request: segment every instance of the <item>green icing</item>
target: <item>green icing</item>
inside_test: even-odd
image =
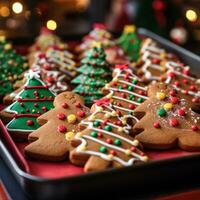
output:
[[[82,59],[81,63],[81,67],[76,70],[80,73],[82,73],[72,80],[72,83],[77,84],[79,85],[72,91],[74,92],[83,95],[85,100],[86,104],[90,104],[95,100],[101,98],[103,95],[101,89],[103,87],[111,80],[111,76],[112,74],[110,68],[109,70],[110,65],[107,63],[106,59],[106,55],[102,47],[95,47],[87,51],[86,56],[86,57]]]
[[[140,40],[135,32],[130,32],[132,33],[123,33],[117,41],[117,43],[125,52],[129,57],[131,60],[132,61],[137,61],[139,57],[139,53],[141,42],[141,40]]]
[[[15,118],[7,125],[7,129],[10,131],[14,130],[18,131],[22,130],[26,130],[30,131],[30,132],[39,128],[40,126],[37,122],[37,118],[35,117],[18,117],[20,118]],[[29,126],[27,123],[27,120],[31,120],[33,121],[33,125]]]
[[[4,110],[7,112],[14,112],[18,114],[42,114],[49,110],[53,108],[53,100],[50,101],[45,99],[41,101],[39,101],[45,97],[48,99],[50,98],[54,99],[54,95],[49,89],[45,88],[38,88],[32,89],[26,88],[28,89],[23,89],[19,94],[19,98],[23,99],[22,100],[22,101],[17,101],[12,104],[7,108]],[[24,116],[20,116],[18,117],[13,119],[7,126],[7,127],[9,131],[20,130],[26,131],[27,130],[34,130],[38,128],[39,126],[37,122],[37,116],[34,117],[30,116],[31,117]],[[24,86],[43,86],[43,84],[39,79],[33,78],[32,79],[28,79],[26,85]],[[27,120],[33,120],[34,124],[30,126],[27,124]],[[38,92],[38,95],[35,95],[34,92]],[[31,101],[23,101],[25,99],[29,100]],[[37,100],[36,97],[40,97]],[[35,100],[30,100],[30,99],[34,99]]]

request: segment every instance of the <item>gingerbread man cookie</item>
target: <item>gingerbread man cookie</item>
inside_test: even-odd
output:
[[[139,116],[142,112],[144,116],[135,124],[134,128],[138,134],[136,137],[145,147],[155,149],[168,149],[178,147],[184,150],[189,151],[196,150],[200,151],[200,113],[199,115],[200,108],[196,109],[193,108],[193,104],[190,100],[191,96],[185,96],[182,92],[173,89],[173,87],[167,86],[162,83],[158,83],[150,86],[148,91],[149,99],[135,109],[135,115],[139,114]]]
[[[89,110],[88,108],[84,106],[84,102],[80,96],[71,92],[64,92],[55,97],[54,103],[55,108],[42,115],[38,119],[38,123],[43,126],[38,129],[29,135],[29,140],[34,142],[25,147],[25,154],[28,158],[32,158],[41,160],[54,161],[59,161],[63,160],[67,158],[70,147],[70,140],[74,137],[75,133],[79,131],[78,124],[83,119],[88,116]]]

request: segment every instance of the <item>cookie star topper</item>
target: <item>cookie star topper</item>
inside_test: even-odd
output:
[[[127,25],[124,27],[124,31],[122,32],[127,33],[134,33],[136,29],[137,28],[133,25]]]
[[[98,48],[101,48],[101,43],[99,42],[94,41],[92,44],[92,48],[96,48],[94,47]]]

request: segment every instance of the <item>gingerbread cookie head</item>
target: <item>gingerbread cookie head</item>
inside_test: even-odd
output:
[[[14,114],[14,117],[6,126],[8,130],[14,137],[21,138],[27,138],[28,134],[39,127],[39,125],[37,122],[37,117],[38,117],[45,112],[53,108],[54,93],[52,93],[44,83],[40,80],[40,76],[38,71],[34,71],[30,70],[26,75],[27,81],[22,90],[15,97],[16,101],[5,109],[4,112]]]
[[[88,108],[84,106],[84,102],[80,96],[71,92],[64,92],[55,97],[54,103],[54,107],[56,107],[38,118],[38,123],[42,125],[40,128],[33,132],[29,136],[29,141],[34,141],[25,148],[25,153],[27,157],[36,159],[52,161],[60,161],[66,159],[70,148],[70,140],[74,138],[76,132],[80,131],[78,125],[81,120],[88,116],[89,112]]]
[[[119,116],[116,111],[109,99],[99,99],[93,106],[92,113],[89,117],[82,121],[81,120],[81,125],[86,127],[84,130],[76,134],[75,139],[71,144],[77,147],[70,154],[70,158],[71,162],[77,165],[85,165],[84,170],[87,171],[96,171],[105,169],[111,167],[116,167],[129,166],[135,164],[135,162],[140,162],[147,161],[147,157],[139,148],[139,142],[130,135],[131,131],[131,126],[127,123],[129,116]],[[77,140],[79,141],[77,146]]]
[[[197,111],[194,111],[192,103],[188,99],[182,98],[185,96],[180,92],[175,90],[171,87],[159,83],[153,85],[149,87],[149,99],[135,109],[135,115],[143,113],[143,117],[135,124],[134,128],[138,134],[136,138],[143,143],[145,147],[156,149],[167,149],[175,147],[178,147],[184,150],[200,150],[200,132],[199,128],[200,120],[200,116]]]

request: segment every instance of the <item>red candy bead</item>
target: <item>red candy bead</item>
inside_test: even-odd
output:
[[[143,95],[144,93],[144,91],[140,90],[139,89],[138,94]]]
[[[180,86],[180,82],[176,81],[175,80],[174,85],[176,85],[178,88]]]
[[[188,95],[188,90],[185,90],[182,92],[186,95]]]
[[[122,98],[126,98],[126,94],[125,93],[121,93],[120,95]]]
[[[129,149],[133,152],[136,150],[136,147],[133,146]]]
[[[121,105],[120,101],[119,103],[118,101],[116,105],[120,107]]]
[[[188,82],[188,80],[187,79],[183,79],[183,83],[187,84]]]
[[[57,127],[57,131],[61,133],[65,133],[67,130],[67,129],[64,125],[60,125]]]
[[[185,116],[185,111],[183,109],[179,109],[177,112],[179,116]]]
[[[170,77],[175,77],[175,73],[173,72],[169,72],[168,75]]]
[[[97,133],[97,134],[99,138],[102,138],[103,136],[104,135],[100,132]]]
[[[77,114],[79,117],[84,117],[85,116],[85,112],[83,111],[78,111]]]
[[[62,106],[65,110],[66,109],[69,107],[67,103],[63,103]]]
[[[41,59],[46,57],[44,53],[40,53],[40,54],[37,56]]]
[[[126,83],[125,85],[124,83],[123,88],[126,89],[127,87]]]
[[[34,124],[33,120],[27,120],[27,125],[30,126],[34,125]]]
[[[34,91],[33,95],[34,94],[36,96],[40,95],[39,94],[38,91]]]
[[[65,114],[64,113],[60,113],[57,115],[58,119],[63,120],[67,119],[66,118]]]
[[[48,75],[47,80],[49,83],[54,83],[55,81],[55,79],[53,77],[49,76]]]
[[[123,125],[121,124],[123,123],[119,120],[115,123],[119,126]]]
[[[117,82],[113,82],[112,81],[111,86],[117,86]]]
[[[143,156],[145,155],[144,152],[141,152],[140,155]]]
[[[37,107],[38,107],[38,103],[34,103],[34,106]]]
[[[171,96],[175,96],[176,95],[176,91],[174,90],[170,90],[169,93]]]
[[[176,97],[170,97],[170,102],[174,104],[175,104],[179,103],[179,99]]]
[[[194,85],[192,85],[188,88],[192,91],[196,91],[196,86]]]
[[[44,64],[43,67],[45,70],[50,70],[50,68],[51,68],[49,64]]]
[[[78,102],[74,105],[78,108],[81,108],[81,104],[82,103]]]
[[[20,106],[23,107],[24,107],[24,103],[20,103]]]
[[[193,131],[198,131],[199,128],[197,127],[199,126],[193,125],[191,127]]]
[[[110,150],[109,153],[113,155],[116,155],[116,151],[112,150]]]
[[[156,122],[153,124],[154,128],[160,128],[160,123],[158,122]]]
[[[107,125],[108,121],[109,120],[104,120],[102,123],[102,125]]]
[[[159,64],[160,62],[160,60],[156,58],[154,58],[151,60],[153,64]]]
[[[197,98],[193,98],[192,101],[194,103],[198,103],[199,101],[199,99]]]
[[[179,125],[179,123],[177,119],[176,118],[172,118],[172,120],[171,118],[169,122],[170,124],[170,125],[174,127]]]
[[[113,139],[107,138],[106,141],[108,144],[112,144],[113,141],[111,140]]]
[[[122,114],[121,111],[118,110],[116,111],[119,116],[123,115]]]
[[[135,107],[135,105],[131,104],[128,105],[129,109],[134,109]]]
[[[43,105],[42,110],[46,112],[48,110],[46,106],[44,106]]]
[[[188,75],[189,75],[189,70],[188,69],[184,69],[183,72],[183,74]]]

